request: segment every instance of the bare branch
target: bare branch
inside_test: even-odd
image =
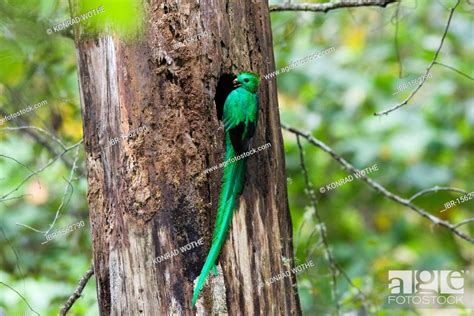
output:
[[[32,138],[39,143],[44,147],[54,156],[59,155],[59,152],[47,141],[42,137],[32,130],[36,130],[46,135],[61,146],[64,149],[66,149],[65,145],[55,136],[47,131],[41,128],[34,126],[29,126],[27,121],[20,117],[16,119],[22,123],[17,127],[12,127],[0,128],[0,130],[4,130],[19,131],[24,133]],[[72,168],[72,163],[65,157],[61,157],[61,158],[68,168]],[[83,168],[79,168],[79,172],[81,176],[87,174]],[[0,115],[6,115],[7,113],[2,109],[0,109]]]
[[[15,120],[9,123],[15,124],[18,128],[10,127],[4,128],[1,130],[17,130],[31,137],[45,148],[50,152],[52,156],[56,156],[59,154],[58,150],[42,135],[45,135],[52,140],[57,143],[65,150],[65,146],[54,133],[46,131],[47,130],[34,126],[30,126],[30,121],[24,116],[20,116],[15,118]],[[10,93],[11,98],[14,103],[25,103],[22,97],[19,92],[15,89],[6,86],[6,90]],[[68,168],[72,168],[72,163],[65,157],[61,157],[61,158]],[[0,108],[0,116],[7,116],[8,114],[4,109]],[[86,174],[85,170],[80,167],[79,172],[82,176]],[[30,71],[32,73],[38,69],[38,65],[34,65],[33,68],[37,68]],[[74,98],[57,98],[63,100],[70,100]],[[42,136],[34,131],[34,130],[41,132]]]
[[[333,256],[332,252],[330,249],[326,229],[319,212],[318,203],[311,183],[309,179],[308,173],[305,162],[303,149],[300,140],[300,135],[296,134],[300,157],[300,163],[304,177],[306,190],[316,215],[317,221],[320,228],[319,231],[322,244],[330,267],[332,279],[332,290],[336,305],[337,316],[338,314],[339,316],[341,307],[337,294],[337,272],[340,272],[350,285],[357,290],[359,296],[360,296],[363,307],[366,313],[369,310],[367,305],[366,296],[359,287],[357,287],[343,269],[338,264]]]
[[[449,191],[456,192],[464,194],[468,193],[467,192],[461,189],[450,187],[443,187],[435,186],[435,187],[423,190],[415,194],[407,200],[410,202],[411,202],[417,198],[428,193],[442,191]]]
[[[1,284],[5,286],[17,294],[27,305],[30,310],[39,316],[41,315],[33,309],[29,303],[25,298],[23,295],[22,295],[16,290],[12,287],[5,283],[0,281],[0,285]]]
[[[25,183],[32,177],[37,174],[43,171],[52,164],[66,154],[66,153],[75,148],[83,143],[83,139],[77,143],[67,148],[61,153],[57,156],[53,158],[45,165],[31,174],[24,178],[22,181],[16,188],[1,196],[0,197],[0,201],[6,198],[11,194],[15,192]]]
[[[0,154],[0,158],[1,157],[15,161],[17,163],[34,174],[34,175],[38,175],[34,172],[36,171],[31,170],[29,167],[24,164],[20,162],[16,159],[12,157],[7,156],[2,154]],[[38,184],[40,187],[40,183],[38,178]]]
[[[7,244],[11,249],[16,259],[16,266],[22,279],[23,283],[23,290],[24,294],[26,292],[25,279],[25,275],[21,267],[20,257],[16,249],[11,242],[7,236],[2,226],[0,224],[0,230],[2,233],[3,237]]]
[[[461,71],[451,66],[435,61],[435,63],[433,64],[439,65],[456,72],[457,73],[469,79],[474,81],[474,77],[472,77]]]
[[[438,48],[436,51],[433,59],[427,68],[424,76],[421,81],[418,85],[411,93],[407,98],[400,103],[386,110],[379,112],[374,113],[375,116],[379,116],[386,115],[406,105],[416,94],[421,88],[424,84],[431,69],[436,62],[440,52],[443,46],[454,12],[460,3],[461,0],[458,0],[454,7],[451,9],[447,23]]]
[[[41,231],[28,225],[20,223],[15,224],[27,228],[36,232],[44,234],[46,236],[51,230],[54,226],[65,203],[66,197],[70,187],[72,188],[71,193],[72,194],[73,187],[71,182],[75,172],[77,168],[77,163],[79,156],[79,146],[82,142],[82,141],[66,149],[63,154],[68,151],[76,147],[76,152],[75,157],[72,168],[70,174],[69,179],[64,179],[67,183],[61,202],[57,210],[56,209],[55,217],[49,227],[46,231]],[[5,197],[12,193],[20,188],[22,184],[26,182],[31,176],[31,175],[23,180],[17,188],[11,191],[3,196]],[[47,165],[43,166],[43,168],[39,169],[35,174],[42,171],[50,165],[60,157],[56,157],[50,161]],[[0,201],[3,200],[1,197]]]
[[[418,6],[418,1],[415,1],[415,5],[412,7],[405,7],[410,9],[409,13],[405,13],[401,11],[402,5],[402,1],[399,1],[400,5],[400,10],[397,9],[392,16],[388,22],[382,22],[382,25],[376,27],[372,29],[370,29],[370,32],[373,32],[383,28],[384,27],[389,24],[391,24],[397,26],[398,23],[402,20],[408,17],[413,14],[412,11],[416,9]],[[402,12],[401,14],[399,13]]]
[[[424,217],[431,221],[434,225],[438,225],[446,228],[461,238],[471,243],[474,243],[474,238],[458,230],[454,225],[435,216],[430,214],[425,210],[413,204],[408,200],[397,195],[389,191],[379,183],[368,177],[343,158],[335,153],[330,147],[321,141],[313,137],[310,133],[301,131],[292,127],[281,124],[282,128],[292,133],[299,135],[315,146],[321,149],[327,153],[347,170],[352,171],[350,172],[360,174],[359,179],[363,180],[380,193],[392,200],[411,209],[423,217]]]
[[[20,223],[16,223],[16,225],[24,227],[39,233],[44,234],[45,234],[45,231],[41,231],[34,228],[28,225]]]
[[[65,303],[63,305],[59,314],[61,316],[65,316],[72,306],[81,295],[81,294],[87,283],[91,277],[94,273],[93,267],[91,267],[81,278],[79,281],[78,285],[75,290]]]
[[[332,253],[329,247],[329,244],[327,240],[327,235],[325,226],[321,218],[319,211],[315,194],[311,183],[309,179],[308,174],[305,163],[303,149],[300,140],[300,136],[296,135],[300,156],[300,163],[304,177],[305,181],[306,190],[316,215],[317,221],[319,225],[320,229],[319,228],[320,236],[325,252],[327,260],[328,260],[332,278],[332,292],[334,299],[336,303],[336,307],[337,315],[339,315],[341,306],[338,298],[337,289],[337,270]]]
[[[64,149],[66,149],[66,146],[55,136],[50,133],[44,129],[34,126],[19,126],[17,127],[11,127],[1,128],[0,130],[10,130],[14,131],[17,130],[21,130],[28,129],[37,130],[42,133],[46,135],[56,142],[57,143]]]
[[[396,56],[399,67],[399,78],[402,78],[403,72],[403,66],[401,58],[401,54],[400,49],[398,37],[399,33],[399,15],[401,2],[398,2],[396,7],[395,18],[396,16],[395,28],[394,41]]]
[[[59,216],[60,212],[63,207],[65,203],[66,196],[69,189],[73,190],[73,187],[71,183],[73,177],[77,167],[77,163],[79,156],[79,147],[76,148],[76,153],[72,168],[70,173],[69,180],[66,180],[68,184],[67,185],[64,192],[61,202],[56,212],[55,217],[49,228],[45,233],[46,236],[49,232],[50,232],[57,220]],[[72,192],[71,190],[71,194],[72,196]]]
[[[326,13],[332,10],[344,8],[363,7],[375,6],[382,7],[386,7],[388,4],[397,2],[397,0],[341,0],[336,2],[316,3],[287,3],[271,5],[269,8],[270,12],[293,11],[301,11],[322,12]]]
[[[459,223],[454,225],[455,229],[456,228],[471,222],[474,222],[474,218],[470,218],[465,220],[464,220]]]
[[[5,198],[0,200],[1,203],[5,204],[6,201],[17,200],[22,199],[24,197],[29,196],[33,196],[30,194],[25,194],[21,195],[13,197]]]

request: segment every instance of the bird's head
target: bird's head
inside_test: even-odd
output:
[[[236,87],[242,86],[242,87],[251,92],[254,93],[257,91],[260,81],[260,77],[257,75],[253,73],[247,72],[242,72],[237,75],[237,77],[233,82]]]

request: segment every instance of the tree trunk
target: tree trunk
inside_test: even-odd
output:
[[[146,31],[139,41],[126,43],[115,36],[103,35],[94,39],[76,33],[76,39],[88,177],[88,199],[93,238],[94,264],[101,315],[192,315],[196,312],[190,308],[194,285],[209,250],[218,200],[222,169],[206,174],[204,170],[222,162],[224,151],[223,123],[218,119],[215,98],[219,80],[223,74],[251,71],[264,75],[274,70],[271,30],[267,2],[258,0],[196,1],[167,0],[147,2],[145,10],[148,14]],[[272,277],[288,270],[293,266],[292,230],[287,198],[284,156],[280,129],[275,80],[263,79],[259,90],[260,112],[253,148],[270,142],[272,146],[248,158],[245,189],[239,201],[228,237],[218,261],[219,274],[216,278],[211,272],[197,305],[197,314],[268,315],[301,315],[294,275],[268,285],[258,286]],[[204,243],[184,252],[179,248],[202,239]]]

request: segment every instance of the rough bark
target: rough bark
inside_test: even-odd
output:
[[[204,170],[222,162],[224,150],[222,122],[218,120],[214,99],[219,78],[226,73],[252,71],[263,75],[274,70],[274,63],[268,6],[265,1],[233,0],[206,0],[198,2],[189,0],[167,0],[146,2],[147,24],[145,35],[138,41],[125,43],[115,36],[105,35],[92,39],[76,34],[76,39],[88,177],[88,199],[93,238],[94,264],[101,315],[192,315],[196,313],[190,307],[193,288],[209,249],[217,204],[222,170],[204,174]],[[285,171],[275,81],[261,79],[259,120],[252,148],[270,142],[272,147],[248,158],[246,186],[233,219],[230,233],[219,260],[219,277],[210,276],[197,307],[198,314],[265,315],[300,315],[295,276],[286,278],[267,286],[257,287],[262,282],[293,267],[292,229],[287,200]],[[153,264],[153,259],[201,238],[205,241],[203,245],[159,263]],[[118,140],[117,144],[108,146],[109,140],[134,131],[145,126],[145,131]]]

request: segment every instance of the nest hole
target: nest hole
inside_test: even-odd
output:
[[[224,104],[228,95],[229,95],[234,88],[233,84],[233,80],[237,77],[234,74],[230,73],[225,73],[220,76],[217,86],[215,98],[214,98],[216,106],[217,114],[219,120],[222,120]]]

